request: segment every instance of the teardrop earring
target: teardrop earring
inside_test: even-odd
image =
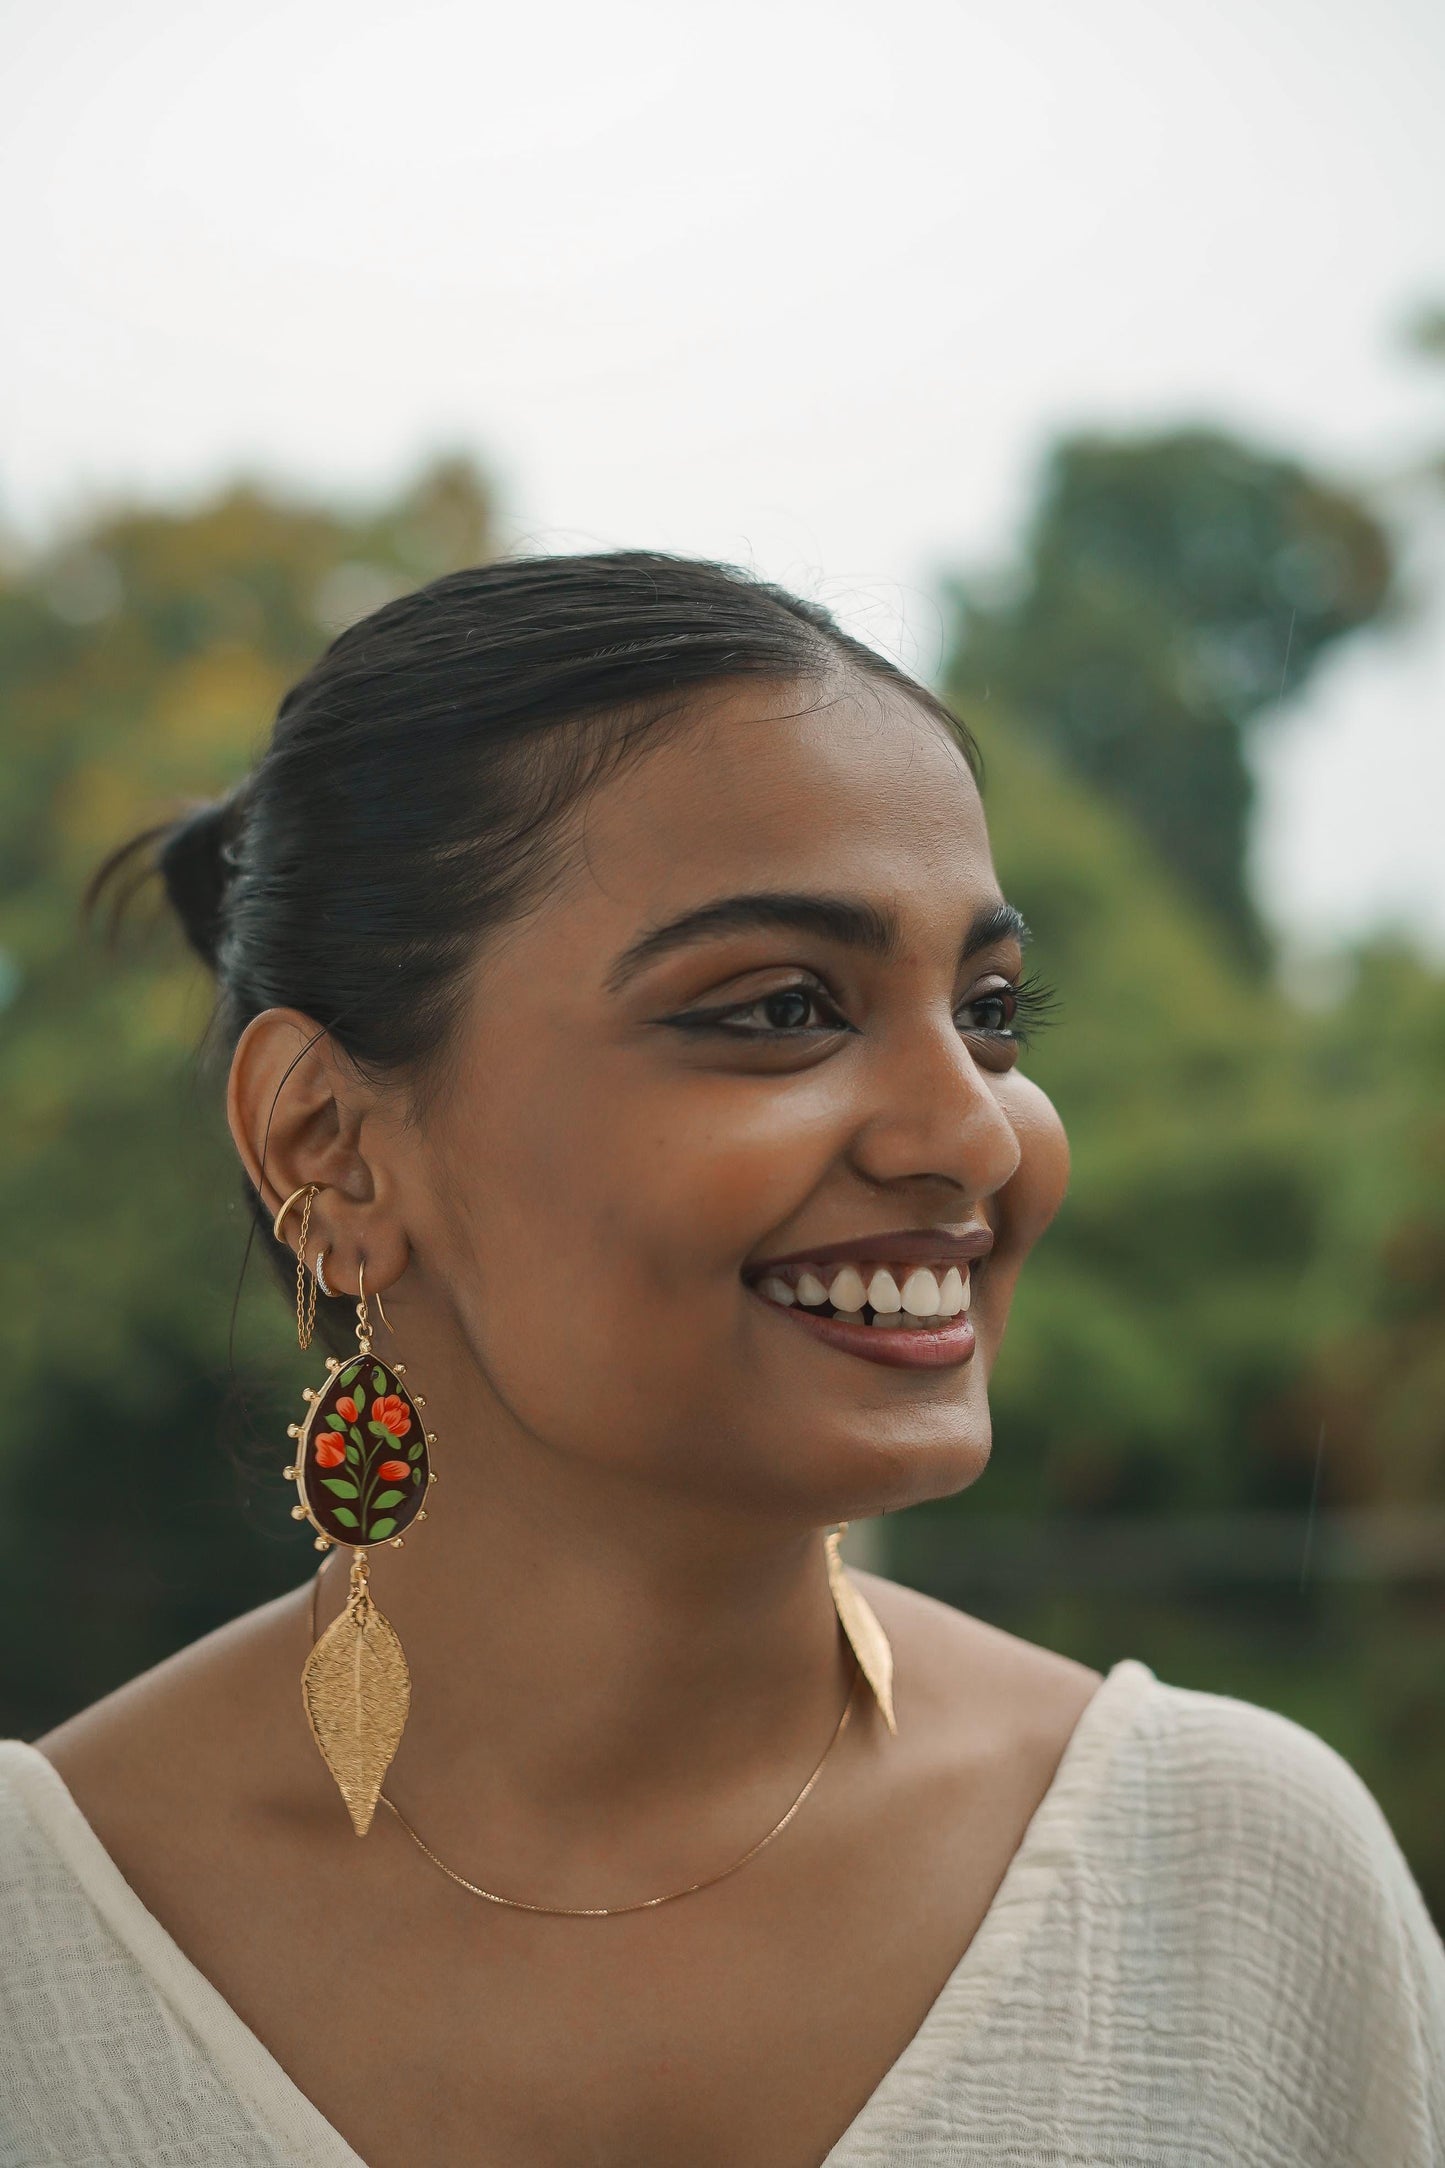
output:
[[[385,1775],[400,1742],[409,1707],[410,1679],[401,1642],[370,1596],[368,1546],[384,1542],[401,1549],[406,1529],[427,1519],[426,1497],[436,1480],[429,1454],[437,1439],[424,1428],[425,1397],[405,1386],[406,1364],[386,1362],[374,1352],[362,1259],[360,1263],[356,1356],[345,1361],[328,1355],[324,1387],[302,1389],[308,1409],[304,1422],[287,1426],[297,1451],[284,1473],[298,1488],[292,1518],[311,1522],[319,1552],[343,1543],[353,1550],[346,1603],[336,1620],[319,1636],[302,1670],[302,1698],[313,1737],[342,1794],[356,1834],[368,1832]],[[298,1296],[298,1338],[302,1340],[303,1319]],[[278,1227],[299,1189],[277,1215]],[[303,1208],[303,1236],[311,1199]]]

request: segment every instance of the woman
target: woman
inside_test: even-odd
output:
[[[725,567],[628,552],[500,563],[440,580],[346,632],[283,703],[268,751],[239,793],[126,847],[99,876],[153,850],[190,939],[216,971],[227,1112],[257,1227],[331,1351],[282,1453],[321,1558],[319,1580],[236,1620],[36,1741],[0,1747],[4,1968],[0,2153],[5,2161],[397,2168],[871,2168],[874,2163],[1437,2163],[1445,2136],[1445,1954],[1378,1805],[1317,1737],[1269,1710],[1163,1683],[1135,1658],[1101,1674],[886,1581],[829,1570],[829,1530],[973,1485],[992,1448],[987,1386],[1023,1261],[1063,1201],[1069,1160],[1059,1116],[1019,1063],[1048,1006],[991,862],[973,741],[933,697],[810,605]]]

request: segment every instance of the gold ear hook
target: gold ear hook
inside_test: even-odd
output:
[[[388,1331],[392,1331],[389,1320],[386,1316],[380,1293],[374,1290],[373,1295],[380,1316]],[[359,1276],[359,1287],[363,1302],[365,1301],[364,1276],[364,1255],[360,1261]]]
[[[366,1312],[367,1298],[364,1283],[364,1275],[365,1259],[363,1254],[359,1263],[359,1311],[368,1340],[370,1339],[370,1327]],[[380,1294],[373,1291],[379,1314],[388,1331],[392,1331],[389,1320],[386,1316]]]

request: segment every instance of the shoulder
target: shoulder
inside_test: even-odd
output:
[[[887,1631],[894,1652],[895,1698],[900,1728],[944,1786],[961,1778],[970,1788],[990,1784],[1027,1816],[1045,1793],[1086,1711],[1104,1682],[1098,1671],[898,1583],[850,1567],[850,1572]]]
[[[1381,1884],[1395,1889],[1408,1869],[1382,1809],[1354,1767],[1319,1735],[1281,1712],[1221,1693],[1155,1682],[1138,1709],[1129,1753],[1120,1758],[1119,1788],[1142,1809],[1165,1773],[1177,1804],[1169,1819],[1185,1843],[1209,1842],[1215,1857],[1268,1865],[1272,1878],[1306,1885],[1327,1868],[1346,1902]]]
[[[64,1787],[47,1761],[32,1745],[15,1738],[0,1739],[0,1948],[13,1954],[18,1942],[24,1941],[47,1889],[64,1886],[63,1863],[52,1836],[64,1798]]]
[[[945,1705],[965,1698],[974,1712],[1037,1718],[1045,1731],[1082,1708],[1102,1681],[1101,1673],[1063,1654],[1031,1642],[910,1587],[850,1566],[850,1574],[879,1616],[893,1644],[900,1685],[936,1717]]]
[[[280,1691],[285,1666],[305,1625],[303,1591],[259,1607],[184,1648],[34,1741],[0,1740],[0,2100],[11,2078],[43,2091],[62,2085],[67,2042],[77,2037],[126,2045],[143,2062],[163,2053],[167,2020],[156,2013],[183,1968],[178,1957],[204,1919],[218,1859],[235,1863],[242,1880],[288,1874],[324,1804],[309,1757],[299,1694]],[[193,2001],[197,1988],[187,1972],[177,1989]],[[0,2160],[6,2133],[0,2113]]]
[[[198,2033],[199,2015],[220,1999],[150,1914],[102,1845],[56,1768],[36,1745],[15,1738],[0,1740],[0,2161],[8,2163],[208,2161],[213,2163],[271,2160],[253,2115]]]
[[[1281,2024],[1383,2026],[1392,2033],[1390,2053],[1416,2057],[1430,2072],[1431,2098],[1445,2138],[1445,1948],[1384,1811],[1354,1767],[1319,1735],[1278,1711],[1218,1693],[1154,1682],[1142,1698],[1111,1768],[1106,1833],[1132,1862],[1137,1884],[1191,1930],[1190,1960],[1197,1968],[1250,1966],[1273,1986]]]
[[[107,2005],[106,1984],[116,1973],[116,1947],[92,1903],[88,1884],[97,1858],[94,1842],[57,1772],[33,1745],[14,1738],[0,1740],[0,2099],[47,2068],[55,2037],[74,2024],[94,2024],[98,2038],[113,2016]],[[0,2140],[8,2133],[0,2116]]]
[[[930,1649],[927,1692],[943,1707],[948,1667],[975,1666],[1005,1740],[1010,1695],[1025,1694],[1030,1713],[1018,1735],[1037,1752],[1036,1785],[1051,1755],[1064,1763],[1011,1873],[1008,1938],[996,1937],[993,1953],[1030,1966],[1029,2010],[1054,2009],[1059,2039],[1070,2039],[1081,2001],[1154,2044],[1168,2102],[1209,2073],[1211,2112],[1242,2122],[1277,2112],[1291,2127],[1292,2158],[1398,2162],[1411,2168],[1445,2160],[1445,1948],[1380,1804],[1346,1758],[1305,1725],[1257,1703],[1160,1681],[1145,1662],[1125,1657],[1104,1677],[954,1614],[958,1624],[915,1610],[865,1576],[882,1617]],[[1266,2078],[1259,2056],[1285,2079]],[[1037,2038],[1028,2052],[1048,2059]]]
[[[209,1830],[212,1841],[224,1841],[312,1776],[296,1694],[281,1691],[288,1667],[298,1676],[304,1649],[304,1588],[246,1612],[183,1648],[38,1738],[34,1744],[103,1846],[146,1887],[149,1861],[189,1849],[192,1831]]]
[[[1382,1808],[1351,1763],[1319,1735],[1281,1712],[1225,1694],[1169,1684],[1136,1659],[1124,1659],[1106,1676],[915,1593],[863,1573],[859,1580],[894,1638],[903,1693],[916,1694],[929,1727],[947,1731],[958,1707],[1011,1752],[1032,1755],[1044,1780],[1079,1736],[1055,1810],[1081,1884],[1190,1928],[1192,1962],[1206,1963],[1211,1946],[1226,1967],[1252,1942],[1277,1980],[1319,1980],[1329,1971],[1356,1979],[1362,1992],[1391,1979],[1445,2040],[1445,1948]]]
[[[50,1970],[60,1961],[62,1971],[93,1943],[89,1890],[98,1856],[96,1841],[57,1770],[35,1746],[16,1738],[0,1739],[0,2009],[7,2020],[0,2029],[8,2038],[16,2028],[17,2004],[45,1994]]]

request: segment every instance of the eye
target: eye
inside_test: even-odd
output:
[[[678,1028],[702,1031],[713,1030],[735,1038],[776,1038],[851,1029],[821,988],[805,980],[775,989],[744,1004],[692,1011],[667,1020]]]
[[[1029,1045],[1037,1032],[1056,1020],[1052,1012],[1057,1006],[1057,992],[1034,975],[1016,981],[1005,981],[1002,986],[986,990],[964,1006],[960,1016],[971,1010],[988,1012],[990,1020],[978,1028],[989,1038],[1022,1046]]]
[[[755,1012],[775,1032],[803,1032],[809,1028],[817,1030],[821,1016],[821,1003],[813,986],[783,986],[778,993],[768,993],[748,1010],[743,1010],[743,1016]]]

